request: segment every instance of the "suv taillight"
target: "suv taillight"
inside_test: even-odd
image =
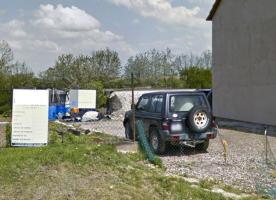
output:
[[[169,123],[167,119],[163,119],[165,120],[163,121],[161,126],[162,130],[170,130],[170,127]]]
[[[212,128],[216,128],[217,126],[215,120],[216,119],[213,119],[211,125]]]

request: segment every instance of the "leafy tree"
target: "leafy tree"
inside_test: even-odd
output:
[[[15,88],[31,88],[35,86],[33,84],[34,76],[33,72],[26,67],[25,63],[15,62],[14,63],[13,57],[13,53],[7,42],[1,40],[0,45],[0,113],[6,112],[10,110],[11,109],[12,95],[12,89]]]
[[[138,54],[134,57],[130,57],[125,67],[125,76],[130,78],[130,74],[133,73],[134,75],[138,80],[137,80],[139,84],[148,84],[154,87],[159,87],[164,85],[165,87],[168,85],[167,80],[168,78],[176,75],[177,73],[176,69],[173,63],[174,56],[169,48],[164,51],[159,51],[155,49],[151,49],[153,50],[147,51],[148,52]],[[162,84],[159,84],[161,80]]]
[[[209,81],[201,80],[204,82],[203,86],[199,86],[201,85],[192,83],[194,81],[193,77],[187,78],[190,85],[187,85],[185,79],[181,78],[181,73],[187,69],[194,67],[204,68],[209,69],[211,65],[212,56],[211,51],[205,51],[199,56],[193,54],[185,55],[187,54],[180,55],[176,55],[172,54],[171,50],[167,48],[165,51],[159,51],[155,49],[142,53],[138,54],[134,57],[130,57],[125,67],[125,77],[129,78],[131,73],[133,73],[136,79],[135,82],[137,86],[143,86],[141,87],[149,86],[157,88],[176,88],[191,87],[195,84],[197,87],[206,87],[210,85],[206,84]],[[205,78],[209,76],[208,74],[200,78]],[[205,73],[210,73],[207,69]],[[195,77],[197,82],[199,77]]]
[[[13,53],[9,45],[6,41],[0,41],[0,70],[4,70],[6,71],[9,66],[11,62],[12,60],[13,62]]]
[[[96,51],[92,53],[92,55],[89,60],[90,60],[90,64],[93,74],[98,77],[102,80],[111,79],[118,77],[120,73],[120,67],[121,63],[117,52],[115,51],[111,51],[111,50],[107,48],[108,49]]]
[[[102,81],[102,82],[110,80],[117,78],[120,72],[120,60],[117,52],[106,49],[93,52],[91,56],[80,55],[78,56],[74,56],[71,54],[63,55],[59,56],[56,62],[54,67],[50,68],[44,72],[40,73],[40,77],[46,85],[47,87],[62,88],[79,88],[83,85],[92,81]]]
[[[200,89],[207,88],[211,88],[212,84],[212,75],[211,68],[194,67],[190,67],[182,70],[180,74],[181,80],[183,80],[184,83],[187,88],[193,88]]]
[[[206,50],[199,56],[192,54],[192,53],[188,55],[185,54],[176,56],[174,62],[174,64],[180,74],[181,70],[191,67],[197,67],[210,68],[212,63],[212,53],[210,50]]]

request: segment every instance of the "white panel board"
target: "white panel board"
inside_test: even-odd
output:
[[[69,95],[70,100],[70,104],[71,108],[76,107],[74,108],[92,109],[96,109],[96,90],[70,90]]]
[[[12,146],[40,146],[47,145],[48,141],[48,117],[49,95],[49,90],[31,90],[13,89],[13,99],[12,122],[12,139],[11,137]]]
[[[96,107],[96,90],[79,90],[78,93],[78,107],[81,108],[91,108],[95,109]]]

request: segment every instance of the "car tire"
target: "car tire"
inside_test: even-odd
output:
[[[125,125],[125,137],[128,139],[133,140],[133,132],[131,127],[130,122],[126,122]]]
[[[191,131],[198,133],[202,133],[207,131],[210,128],[212,119],[211,116],[210,112],[204,107],[200,106],[196,106],[189,112],[187,124]]]
[[[200,143],[195,146],[195,149],[199,151],[207,151],[207,150],[209,146],[209,140],[206,140],[202,143]]]
[[[166,142],[162,139],[160,134],[157,128],[151,128],[150,131],[149,137],[149,141],[151,148],[155,154],[164,154],[166,151]]]

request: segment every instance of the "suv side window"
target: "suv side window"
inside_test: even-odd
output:
[[[150,112],[161,113],[162,109],[163,101],[163,95],[154,95],[153,97],[152,95],[150,107]]]
[[[148,111],[149,96],[142,96],[139,100],[139,101],[136,108],[138,109],[136,110],[143,111]]]

